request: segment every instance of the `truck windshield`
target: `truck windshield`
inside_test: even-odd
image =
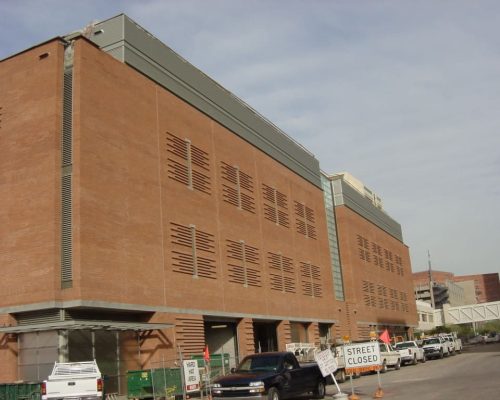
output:
[[[396,349],[404,349],[412,347],[415,347],[413,343],[409,342],[403,342],[401,343],[397,343],[395,346]]]
[[[424,345],[429,344],[439,344],[440,342],[440,340],[436,338],[432,338],[434,339],[425,339],[423,342]]]
[[[245,372],[268,371],[277,371],[279,367],[281,356],[257,356],[255,357],[251,357],[245,358],[239,366],[236,372]]]

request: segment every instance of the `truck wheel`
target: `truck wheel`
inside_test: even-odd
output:
[[[397,363],[396,363],[394,368],[396,369],[394,370],[400,370],[401,366],[401,360],[398,359]]]
[[[319,380],[316,385],[316,387],[314,391],[313,392],[314,397],[317,399],[322,399],[325,397],[326,387],[325,389],[325,384],[323,380]],[[274,400],[276,399],[271,399]]]
[[[267,395],[268,400],[280,400],[280,396],[279,392],[276,388],[272,387],[274,388],[270,388],[268,392],[268,397]]]
[[[425,353],[422,357],[422,358],[421,362],[424,363],[426,362],[426,358]]]
[[[338,370],[335,377],[337,382],[338,383],[344,383],[346,381],[346,377],[345,370],[343,369],[339,369],[341,370]]]

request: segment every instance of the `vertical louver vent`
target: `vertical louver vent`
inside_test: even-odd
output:
[[[72,164],[72,91],[72,82],[73,74],[71,69],[64,71],[63,102],[63,115],[62,138],[62,162],[63,166],[68,166]]]
[[[300,270],[302,289],[302,294],[313,297],[322,297],[322,289],[320,269],[316,266],[309,263],[300,262]]]
[[[275,223],[278,225],[288,228],[289,226],[288,205],[287,196],[274,188],[267,185],[263,183],[262,187],[264,202],[264,216],[266,219]]]
[[[295,271],[292,258],[286,257],[279,253],[268,252],[268,263],[270,271],[271,271],[270,276],[271,289],[288,293],[296,293],[295,282]]]
[[[243,172],[236,166],[232,166],[224,162],[221,162],[221,174],[223,181],[222,185],[224,201],[250,213],[255,213],[255,202],[253,192],[253,180],[251,176]]]
[[[168,160],[168,174],[169,178],[185,185],[189,188],[208,194],[210,194],[209,158],[207,153],[191,143],[190,139],[182,139],[172,134],[167,132],[166,139],[167,152],[169,153]]]
[[[72,188],[72,175],[67,175],[62,177],[62,225],[61,238],[62,242],[61,267],[61,280],[63,288],[71,287],[72,279],[72,225],[71,221],[72,217],[72,196],[71,192]]]
[[[227,240],[227,249],[228,257],[231,261],[228,263],[229,275],[229,282],[241,284],[246,287],[250,286],[261,287],[261,273],[258,268],[259,264],[259,253],[257,248],[248,245],[243,241],[237,241]]]
[[[295,201],[294,204],[296,220],[296,228],[297,232],[309,238],[313,239],[317,238],[315,223],[314,211],[308,207],[301,203]]]
[[[216,279],[215,242],[214,235],[199,230],[193,225],[186,226],[174,223],[171,223],[171,240],[173,247],[172,255],[173,269],[176,272],[187,274],[197,278],[200,277],[205,278]]]
[[[65,66],[63,78],[63,90],[61,146],[62,177],[61,186],[61,288],[68,288],[72,287],[73,280],[72,261],[72,124],[73,102],[73,50],[71,45],[65,48]]]

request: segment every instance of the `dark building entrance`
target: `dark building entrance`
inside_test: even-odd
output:
[[[255,353],[261,352],[278,351],[277,343],[276,322],[253,322]]]

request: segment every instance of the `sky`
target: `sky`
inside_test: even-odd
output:
[[[124,13],[205,73],[242,99],[314,154],[326,173],[349,171],[382,198],[385,211],[402,225],[404,242],[409,246],[413,272],[427,269],[429,251],[433,269],[452,272],[457,275],[500,272],[500,2],[493,0],[422,0],[330,0],[164,0],[120,1],[0,0],[0,59],[52,38],[83,28],[90,23]]]

